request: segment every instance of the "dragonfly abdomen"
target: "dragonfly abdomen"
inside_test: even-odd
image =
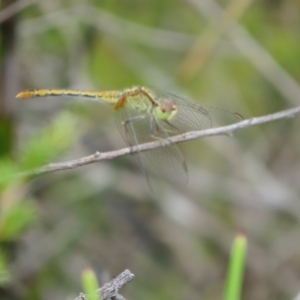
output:
[[[45,97],[52,96],[56,97],[60,96],[77,97],[86,98],[96,100],[101,100],[110,104],[116,104],[118,100],[120,92],[116,91],[103,91],[99,92],[91,91],[82,91],[62,89],[34,89],[32,90],[28,90],[20,92],[16,97],[21,99],[25,99],[39,97]]]

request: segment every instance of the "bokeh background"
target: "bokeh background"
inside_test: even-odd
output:
[[[36,177],[17,177],[12,174],[49,163],[66,161],[95,153],[119,149],[125,145],[114,123],[112,106],[71,99],[51,98],[16,101],[15,96],[21,89],[38,88],[68,88],[90,90],[121,89],[135,85],[146,85],[189,96],[199,103],[211,104],[239,112],[246,118],[267,114],[298,105],[300,101],[300,2],[295,0],[235,0],[117,1],[41,0],[22,1],[2,0],[0,4],[0,146],[0,299],[74,299],[81,290],[81,271],[89,265],[98,273],[101,284],[128,268],[137,276],[122,292],[126,299],[222,299],[231,244],[236,234],[245,231],[250,241],[242,299],[294,299],[300,290],[300,153],[299,116],[237,132],[233,137],[214,137],[183,143],[180,147],[189,164],[189,185],[183,188],[161,183],[161,189],[153,196],[133,156],[128,156],[71,170],[56,172]]]

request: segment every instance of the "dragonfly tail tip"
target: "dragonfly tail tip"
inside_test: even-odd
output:
[[[16,97],[16,98],[21,99],[33,98],[32,97],[32,91],[28,90],[27,91],[23,91],[17,94]]]

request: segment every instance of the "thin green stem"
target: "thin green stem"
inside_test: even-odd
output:
[[[225,296],[225,300],[237,300],[241,299],[241,294],[244,275],[245,263],[246,259],[247,247],[247,238],[245,234],[241,233],[236,236],[236,237],[233,243],[232,248],[231,256],[228,270],[226,283]]]

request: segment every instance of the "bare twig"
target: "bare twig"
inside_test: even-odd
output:
[[[186,0],[190,3],[201,13],[212,22],[215,23],[217,19],[219,23],[221,20],[226,28],[231,27],[227,34],[234,44],[250,61],[257,69],[282,95],[292,103],[296,104],[299,103],[300,88],[298,82],[287,73],[272,57],[247,31],[242,25],[229,18],[216,1],[210,0],[204,0],[200,1],[194,0]]]
[[[183,60],[177,72],[179,77],[184,80],[187,81],[191,80],[207,61],[221,41],[222,36],[227,33],[231,26],[228,21],[226,25],[222,19],[222,17],[214,22],[211,22],[210,26],[206,29],[196,41]],[[226,9],[223,11],[232,22],[237,22],[243,15],[246,11],[249,6],[252,2],[252,0],[230,0],[227,5]]]
[[[108,283],[107,283],[102,287],[98,290],[96,291],[98,295],[102,297],[100,298],[103,300],[111,299],[112,298],[116,300],[126,300],[123,296],[118,293],[121,288],[126,284],[132,280],[134,279],[134,274],[133,274],[127,269],[120,274]],[[87,300],[88,298],[85,294],[81,293],[80,293],[78,297],[75,298],[75,300]]]
[[[19,0],[7,7],[1,11],[0,12],[0,23],[6,20],[19,12],[27,6],[32,4],[35,1],[33,0]]]
[[[64,26],[72,22],[84,22],[89,25],[93,26],[106,34],[122,39],[133,40],[151,47],[181,52],[186,50],[195,38],[186,34],[173,31],[154,28],[136,23],[119,17],[104,10],[85,4],[86,5],[75,5],[67,9],[45,14],[40,17],[33,18],[29,20],[23,21],[20,31],[22,36],[25,37],[40,33],[52,27],[57,27]]]
[[[177,143],[185,141],[209,136],[224,135],[231,135],[236,131],[258,125],[286,118],[291,118],[300,113],[300,106],[264,116],[247,119],[231,125],[204,130],[187,132],[183,134],[171,137],[165,140],[165,144],[160,141],[151,142],[136,146],[103,153],[96,152],[95,154],[66,162],[49,164],[36,169],[23,172],[18,175],[22,176],[27,176],[40,175],[56,171],[71,169],[104,160],[109,160],[118,157],[130,154],[154,149],[168,144],[169,143]]]

